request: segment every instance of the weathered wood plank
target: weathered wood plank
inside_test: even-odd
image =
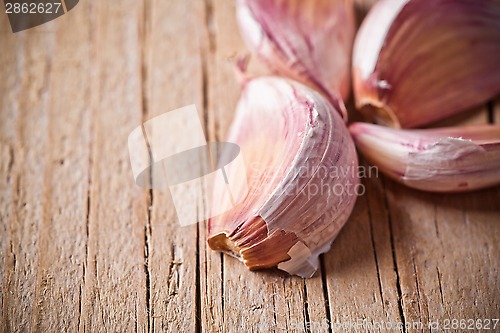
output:
[[[146,28],[146,57],[145,94],[146,118],[150,119],[169,111],[188,105],[195,104],[203,122],[203,68],[201,47],[202,43],[200,31],[204,30],[204,3],[199,1],[155,1],[146,6],[146,18],[149,22]],[[181,226],[178,222],[170,191],[166,188],[152,191],[152,200],[150,224],[146,231],[147,241],[150,306],[150,327],[151,331],[170,332],[195,332],[198,326],[197,301],[199,291],[197,287],[198,279],[198,225]],[[180,199],[192,202],[198,202],[198,209],[200,213],[204,208],[201,198],[185,195]],[[176,136],[187,136],[180,127],[178,132],[171,134],[172,141],[164,145],[175,145],[177,141]]]
[[[146,191],[136,187],[132,179],[126,142],[130,132],[142,122],[142,100],[141,53],[142,37],[139,33],[142,22],[142,3],[135,1],[89,3],[91,22],[90,37],[91,41],[90,102],[92,118],[90,194],[88,230],[88,243],[84,285],[82,299],[82,317],[79,330],[84,331],[107,330],[119,331],[132,330],[147,331],[146,280],[144,255],[145,247],[144,227],[147,221]]]
[[[386,188],[390,210],[395,249],[405,321],[409,323],[420,321],[424,325],[439,320],[442,324],[445,319],[469,319],[492,318],[498,313],[498,305],[490,291],[499,290],[498,281],[498,237],[500,233],[497,229],[499,193],[497,188],[472,193],[443,195],[423,193],[404,188],[388,181]],[[407,330],[412,333],[420,330]]]
[[[1,30],[0,37],[0,42],[4,49],[9,51],[0,53],[0,67],[2,71],[2,80],[0,80],[0,90],[2,94],[0,101],[0,233],[0,255],[1,259],[0,272],[0,296],[1,300],[0,307],[0,320],[3,330],[11,329],[21,324],[22,313],[13,309],[11,304],[19,304],[19,299],[12,296],[15,279],[19,278],[19,269],[24,268],[25,260],[21,256],[18,264],[16,256],[20,256],[18,243],[14,249],[14,242],[17,238],[12,226],[15,222],[16,214],[14,205],[19,195],[17,190],[19,185],[20,154],[15,153],[20,149],[20,143],[18,139],[18,129],[20,122],[19,99],[21,84],[21,74],[20,69],[23,64],[23,59],[15,54],[23,52],[22,45],[23,39],[15,38],[10,31]],[[0,22],[7,23],[4,19]],[[16,155],[18,160],[16,163]]]
[[[224,295],[224,279],[223,264],[224,258],[222,254],[212,251],[208,246],[206,240],[208,234],[206,223],[199,223],[199,232],[198,247],[199,251],[200,297],[199,313],[200,317],[200,328],[202,332],[223,332],[224,318],[224,309],[226,301]],[[212,0],[204,0],[204,29],[200,29],[203,38],[201,43],[203,60],[204,101],[203,105],[205,117],[203,125],[209,141],[215,141],[220,140],[217,130],[216,115],[217,109],[214,107],[219,99],[215,99],[213,84],[214,84],[217,72],[215,66],[215,58],[214,53],[217,47],[215,19],[214,16],[214,5]]]
[[[47,108],[48,122],[46,131],[49,141],[45,156],[47,166],[44,175],[46,191],[44,200],[46,200],[45,216],[38,232],[39,239],[35,306],[33,317],[33,329],[37,331],[77,331],[80,321],[81,299],[87,238],[86,230],[89,163],[90,121],[89,94],[90,90],[89,33],[88,6],[82,6],[78,12],[72,12],[60,18],[58,23],[54,27],[54,46],[50,51],[51,62],[46,80],[48,85],[44,92],[48,97]]]
[[[2,213],[2,225],[6,234],[2,233],[3,263],[4,267],[2,295],[3,310],[2,322],[5,329],[11,331],[30,330],[36,326],[37,300],[39,293],[37,284],[43,273],[38,268],[41,258],[40,251],[44,248],[39,236],[43,226],[47,223],[50,217],[48,213],[48,194],[50,190],[45,176],[50,173],[50,163],[46,156],[49,146],[49,108],[50,70],[53,62],[50,56],[54,48],[55,35],[40,27],[22,35],[14,35],[10,32],[2,32],[2,45],[6,45],[8,52],[2,52],[2,69],[7,74],[2,77],[6,91],[1,93],[6,97],[2,102],[2,151],[9,156],[6,169],[8,181],[2,191],[8,207]]]

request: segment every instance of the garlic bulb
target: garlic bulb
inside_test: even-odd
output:
[[[210,219],[208,243],[212,249],[226,252],[240,259],[251,270],[276,266],[290,273],[306,277],[312,276],[318,267],[318,255],[328,250],[332,242],[348,218],[354,206],[359,185],[357,157],[353,141],[339,113],[341,100],[334,106],[318,93],[299,83],[275,77],[264,77],[248,81],[245,85],[237,107],[236,115],[227,141],[240,145],[247,176],[248,192],[244,199],[229,212]],[[218,204],[224,189],[215,187],[214,192],[214,205]]]
[[[419,130],[405,130],[393,129],[366,123],[354,123],[349,128],[357,147],[367,160],[379,167],[381,171],[393,179],[410,187],[422,190],[436,192],[463,192],[492,186],[500,183],[500,125],[481,125]]]
[[[279,74],[292,78],[315,88],[334,100],[340,95],[344,101],[349,97],[350,85],[350,66],[351,52],[355,29],[352,0],[238,0],[237,15],[239,26],[245,41],[250,48],[273,69]]]
[[[362,24],[355,41],[353,56],[353,83],[356,106],[378,122],[395,127],[410,128],[428,124],[460,112],[487,101],[500,93],[500,68],[499,64],[500,44],[500,2],[491,0],[478,1],[474,0],[431,0],[380,0],[371,10]]]

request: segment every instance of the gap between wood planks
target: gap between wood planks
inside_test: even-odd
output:
[[[151,117],[150,112],[150,105],[148,85],[149,80],[148,71],[151,65],[150,57],[150,38],[152,19],[151,13],[153,2],[145,1],[141,1],[142,4],[139,21],[138,34],[140,38],[141,56],[141,68],[140,72],[141,78],[141,92],[142,118],[141,125]],[[149,171],[150,188],[147,192],[146,199],[147,215],[144,230],[144,263],[145,285],[145,297],[147,316],[147,328],[148,332],[153,331],[154,323],[154,315],[152,307],[151,284],[151,277],[150,260],[149,256],[152,249],[151,244],[152,235],[151,216],[153,207],[154,197],[152,187],[153,180],[152,167]],[[150,166],[154,163],[150,148],[148,143],[148,149],[150,153]],[[136,319],[136,331],[138,331],[137,325],[138,321]]]
[[[203,0],[204,18],[204,35],[206,38],[206,45],[200,42],[201,58],[202,88],[203,118],[202,125],[208,142],[212,137],[216,141],[220,141],[217,125],[212,132],[209,122],[210,99],[209,92],[209,76],[210,56],[216,54],[216,40],[214,26],[214,21],[213,4],[212,0]],[[208,328],[203,327],[202,314],[201,285],[200,246],[201,242],[199,237],[203,237],[203,243],[205,246],[204,256],[205,264],[205,286],[208,286],[208,273],[206,261],[208,260],[207,253],[207,245],[204,239],[205,235],[201,235],[200,230],[200,225],[198,222],[197,229],[197,246],[196,253],[197,257],[196,294],[196,332],[200,332]],[[225,286],[224,281],[224,254],[220,252],[220,266],[221,284],[220,282],[221,295],[222,323],[224,323],[224,311],[225,301],[224,290]],[[209,209],[208,203],[203,200],[204,209]],[[218,121],[215,121],[216,126]]]

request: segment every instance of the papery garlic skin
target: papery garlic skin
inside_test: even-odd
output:
[[[473,0],[382,0],[376,3],[363,22],[356,37],[353,54],[353,85],[356,107],[379,123],[400,128],[410,128],[422,126],[466,110],[487,101],[500,93],[500,68],[499,64],[500,44],[500,2],[492,0],[481,1]]]
[[[241,32],[248,46],[277,73],[291,78],[313,87],[334,100],[338,98],[338,93],[344,101],[348,99],[350,90],[350,65],[351,53],[355,30],[355,23],[352,0],[238,0],[237,17]],[[343,117],[346,118],[345,109],[342,109]]]
[[[357,157],[353,141],[338,111],[341,101],[334,106],[318,93],[299,83],[275,77],[265,77],[252,80],[246,83],[237,107],[236,116],[227,139],[241,147],[247,173],[248,193],[243,202],[227,213],[210,219],[208,226],[209,233],[208,242],[211,248],[229,253],[240,259],[252,270],[277,266],[287,272],[305,277],[312,277],[318,266],[318,255],[329,250],[332,242],[349,217],[357,197],[356,192],[359,185]],[[214,198],[218,198],[224,189],[216,188]]]
[[[385,174],[397,181],[415,189],[434,192],[462,192],[480,189],[500,184],[500,125],[484,125],[416,130],[406,130],[394,129],[366,123],[354,123],[349,128],[358,149],[369,162],[375,165]]]

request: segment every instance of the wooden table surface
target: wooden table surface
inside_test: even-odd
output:
[[[448,320],[491,319],[500,317],[500,187],[468,194],[427,194],[402,187],[381,176],[363,180],[368,192],[359,198],[352,215],[330,251],[321,257],[321,268],[313,278],[305,280],[276,271],[250,272],[238,261],[207,248],[205,222],[181,228],[176,222],[176,214],[169,191],[148,191],[135,185],[130,168],[126,137],[145,120],[193,102],[200,112],[208,140],[224,140],[240,90],[232,69],[236,57],[245,53],[234,18],[234,0],[188,0],[152,1],[122,0],[118,1],[81,1],[76,8],[54,21],[13,35],[4,14],[0,13],[0,322],[4,332],[46,331],[51,332],[139,331],[174,332],[304,332],[333,332],[384,331],[379,325],[399,322],[414,327],[392,330],[399,332],[429,332],[428,324]],[[500,105],[491,104],[447,122],[452,123],[500,122]]]

